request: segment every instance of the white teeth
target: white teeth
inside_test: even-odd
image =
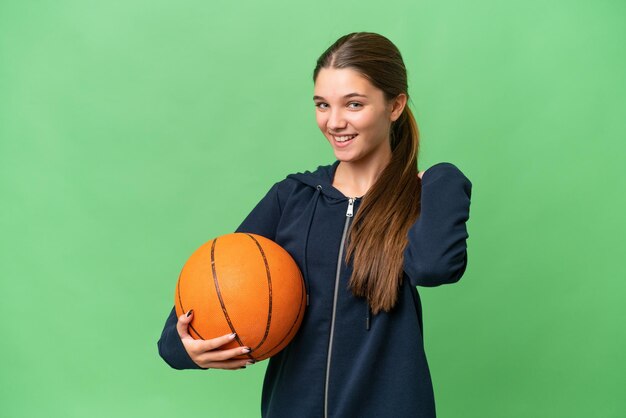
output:
[[[348,136],[335,136],[335,139],[339,142],[344,142],[348,140],[352,139],[357,136],[355,135],[352,135]]]

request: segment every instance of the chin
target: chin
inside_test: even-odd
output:
[[[334,153],[336,159],[342,162],[352,162],[356,160],[357,158],[352,154],[339,151],[339,152],[335,150]]]
[[[340,156],[335,154],[336,159],[341,162],[343,163],[350,164],[359,163],[357,162],[362,161],[362,159],[354,157],[350,157]]]

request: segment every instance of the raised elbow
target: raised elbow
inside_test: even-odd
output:
[[[405,270],[413,285],[418,286],[433,287],[445,284],[450,284],[458,282],[465,272],[467,264],[467,255],[465,254],[463,258],[455,262],[450,260],[441,259],[436,262],[426,263],[417,263]]]

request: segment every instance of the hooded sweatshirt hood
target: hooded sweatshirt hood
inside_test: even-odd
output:
[[[319,190],[323,195],[333,199],[348,199],[341,192],[332,186],[332,184],[336,170],[340,162],[337,160],[332,165],[320,166],[314,171],[306,171],[288,175],[287,178],[295,180],[303,184]]]

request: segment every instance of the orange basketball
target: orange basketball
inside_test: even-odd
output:
[[[175,292],[175,306],[178,317],[193,308],[194,316],[189,328],[190,335],[197,339],[209,339],[235,332],[237,338],[219,349],[225,349],[246,346],[251,348],[252,352],[234,358],[262,360],[275,355],[291,341],[301,324],[306,304],[306,292],[301,272],[289,253],[273,241],[259,235],[244,233],[234,233],[221,236],[204,244],[193,253],[182,269]]]

